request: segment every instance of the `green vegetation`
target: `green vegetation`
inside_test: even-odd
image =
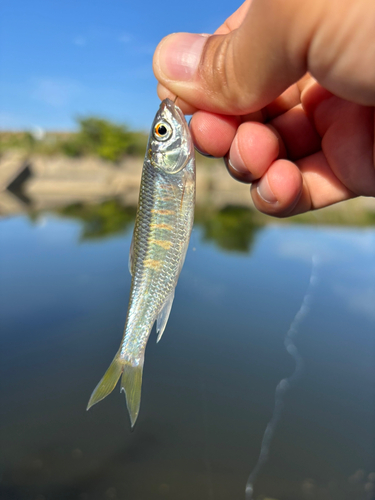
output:
[[[119,162],[125,155],[144,156],[147,144],[147,135],[141,132],[130,131],[125,125],[116,124],[104,119],[95,117],[78,118],[78,133],[46,133],[43,137],[38,139],[31,132],[19,132],[15,133],[7,132],[0,133],[0,153],[16,149],[29,154],[33,153],[49,155],[62,154],[72,157],[79,157],[87,155],[97,156],[112,162]]]
[[[367,209],[360,205],[361,198],[346,201],[341,206],[335,205],[318,210],[301,214],[281,220],[281,223],[307,224],[337,226],[355,226],[360,227],[375,226],[375,212]]]
[[[230,206],[218,211],[196,209],[195,224],[202,229],[203,237],[206,241],[213,241],[221,250],[241,252],[245,253],[250,251],[257,232],[262,226],[254,221],[255,211],[241,207]],[[80,237],[81,241],[111,237],[127,231],[132,227],[135,217],[136,207],[124,207],[118,200],[114,199],[97,205],[83,204],[75,204],[56,211],[59,216],[74,219],[80,221],[82,225],[82,229]]]
[[[227,251],[233,251],[246,253],[250,251],[256,234],[263,224],[258,223],[254,217],[255,211],[248,208],[237,206],[228,206],[216,212],[205,209],[197,209],[195,219],[196,224],[202,228],[204,241],[212,241],[220,248]]]
[[[30,132],[0,132],[0,154],[8,150],[20,150],[28,152],[32,150],[35,146],[36,140]]]
[[[79,126],[79,132],[66,141],[62,143],[62,148],[64,153],[69,156],[74,156],[95,155],[107,160],[114,162],[118,162],[124,155],[144,155],[147,143],[146,135],[129,131],[125,126],[114,124],[106,120],[92,117],[78,120]]]
[[[57,211],[59,216],[75,219],[82,223],[81,240],[87,240],[100,239],[120,234],[130,229],[135,219],[136,207],[125,207],[120,204],[118,200],[114,199],[102,203],[98,205],[93,205],[75,204]]]
[[[353,210],[349,210],[352,218],[348,218],[348,211],[340,212],[330,209],[313,212],[284,219],[275,219],[265,215],[253,209],[240,206],[230,206],[217,210],[210,206],[196,206],[195,225],[201,229],[202,237],[205,241],[212,242],[223,251],[246,253],[250,252],[259,231],[266,225],[270,223],[283,225],[296,223],[305,224],[340,226],[338,225],[371,226],[375,225],[375,212],[356,210],[356,203],[353,199],[351,203]],[[61,217],[77,220],[81,223],[82,228],[80,237],[81,241],[112,237],[126,232],[132,228],[136,212],[136,206],[123,206],[119,200],[111,199],[98,204],[85,204],[79,203],[54,211]],[[37,213],[29,211],[29,216],[32,220],[37,219]]]

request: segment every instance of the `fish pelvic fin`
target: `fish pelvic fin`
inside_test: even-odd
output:
[[[142,358],[138,365],[135,365],[125,362],[121,381],[121,389],[125,394],[126,402],[131,422],[131,427],[133,428],[136,422],[139,413],[141,397],[142,378],[144,362]]]
[[[94,390],[92,394],[88,403],[87,410],[110,394],[115,387],[120,377],[124,370],[124,362],[120,359],[119,352],[118,352],[109,367],[100,381]]]

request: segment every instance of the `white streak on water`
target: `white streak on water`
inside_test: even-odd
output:
[[[298,333],[298,329],[301,323],[309,312],[312,302],[315,289],[318,283],[317,270],[318,272],[319,262],[317,257],[313,255],[311,273],[309,283],[300,308],[296,314],[285,337],[284,342],[285,348],[295,361],[295,369],[291,376],[283,379],[278,383],[275,392],[274,409],[270,420],[268,423],[263,436],[260,452],[257,463],[251,472],[247,481],[245,491],[245,496],[246,500],[253,500],[254,484],[262,468],[268,459],[270,448],[274,434],[283,411],[285,394],[290,390],[300,376],[303,369],[303,360],[294,343],[294,340]]]

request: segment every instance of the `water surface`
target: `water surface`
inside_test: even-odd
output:
[[[154,331],[147,346],[141,409],[135,430],[131,432],[123,394],[117,390],[87,413],[85,409],[90,395],[119,346],[126,313],[130,283],[127,265],[134,209],[104,219],[102,206],[93,213],[76,209],[42,214],[30,219],[27,215],[0,219],[1,440],[0,444],[1,500],[145,500],[155,499],[192,500],[243,500],[246,481],[258,458],[263,434],[273,410],[275,388],[280,380],[293,374],[295,363],[284,347],[284,338],[307,293],[314,259],[317,279],[293,340],[305,366],[293,386],[285,395],[284,408],[270,448],[269,459],[255,481],[254,500],[373,500],[375,479],[374,437],[375,399],[375,229],[298,226],[259,226],[251,223],[251,217],[231,207],[212,220],[199,215],[176,292],[174,306],[162,341],[157,345]]]

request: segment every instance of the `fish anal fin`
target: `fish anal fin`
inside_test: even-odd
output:
[[[138,365],[133,365],[127,362],[125,363],[121,381],[121,389],[125,394],[126,402],[131,422],[131,427],[134,427],[136,421],[139,413],[141,397],[142,376],[144,363],[143,358]]]
[[[173,302],[174,298],[175,291],[173,288],[173,290],[167,298],[161,310],[158,315],[157,320],[157,332],[158,336],[157,339],[157,343],[159,342],[163,334],[169,317]]]
[[[87,410],[110,394],[115,387],[124,369],[124,365],[119,356],[118,352],[109,367],[100,381],[94,390],[92,394],[88,403]]]

